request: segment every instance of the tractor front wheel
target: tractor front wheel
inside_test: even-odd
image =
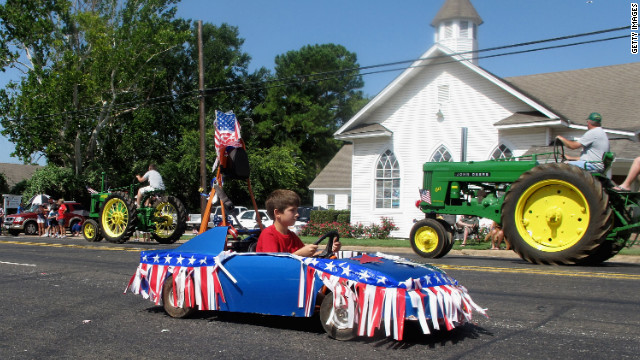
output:
[[[113,243],[124,243],[133,235],[137,219],[135,203],[127,196],[123,193],[117,192],[113,192],[106,198],[101,210],[100,215],[101,232],[105,239]]]
[[[580,264],[591,263],[593,259],[600,258],[597,254],[612,223],[612,212],[608,205],[608,194],[603,191],[601,183],[590,174],[576,166],[560,163],[551,163],[537,166],[521,175],[506,194],[502,210],[502,221],[505,237],[512,245],[515,252],[529,262],[543,264]]]
[[[438,258],[443,256],[447,253],[446,249],[449,248],[450,240],[449,233],[445,228],[438,220],[430,218],[417,221],[412,228],[410,234],[410,240],[413,250],[419,255],[426,258]]]
[[[91,219],[87,219],[82,226],[82,233],[84,238],[89,242],[99,242],[102,240],[102,236],[99,224],[95,220]]]

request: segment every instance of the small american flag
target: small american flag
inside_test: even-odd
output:
[[[86,188],[89,193],[92,194],[98,194],[98,190],[97,192],[96,190],[92,188],[87,186]]]
[[[419,190],[420,194],[420,200],[429,204],[431,204],[431,200],[430,191],[426,189],[421,189]]]
[[[222,155],[225,147],[228,146],[240,147],[242,143],[238,142],[241,137],[240,132],[240,127],[237,121],[235,114],[231,111],[224,113],[221,111],[215,110],[216,118],[214,121],[215,131],[215,145],[218,158]]]

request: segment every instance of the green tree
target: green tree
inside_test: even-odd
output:
[[[80,200],[87,196],[79,190],[82,188],[82,182],[76,177],[71,169],[52,165],[48,165],[45,167],[38,169],[27,183],[26,187],[22,193],[23,199],[25,202],[35,195],[40,194],[47,194],[56,199],[60,198]]]
[[[0,173],[0,194],[4,194],[9,192],[10,188],[7,182],[6,178],[4,174]]]
[[[273,145],[282,146],[293,152],[294,156],[300,159],[299,164],[304,175],[296,187],[303,190],[335,154],[341,143],[333,139],[332,134],[363,105],[363,96],[360,90],[364,84],[358,70],[357,56],[339,44],[307,45],[297,51],[291,51],[276,57],[275,78],[280,79],[288,86],[273,86],[268,88],[265,101],[255,109],[253,119],[255,123],[251,129],[250,143],[261,148],[268,148]]]
[[[173,118],[157,118],[158,112],[141,110],[160,94],[167,95],[167,79],[171,78],[170,70],[165,65],[166,57],[175,56],[189,36],[188,23],[174,19],[176,0],[113,1],[25,0],[10,0],[0,7],[0,42],[5,43],[4,52],[10,51],[10,61],[4,65],[19,68],[25,74],[20,83],[10,85],[0,93],[1,122],[4,128],[3,134],[16,144],[15,155],[28,162],[33,154],[42,152],[49,163],[70,168],[77,174],[83,173],[84,165],[103,161],[105,156],[114,157],[111,147],[123,147],[122,153],[130,154],[130,143],[151,147],[167,139],[167,133],[175,133]],[[118,159],[119,164],[132,159]],[[26,55],[27,62],[21,61],[21,57]]]

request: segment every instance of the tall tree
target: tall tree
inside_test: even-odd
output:
[[[302,182],[298,184],[300,191],[305,191],[308,185],[322,167],[327,164],[339,148],[340,143],[332,138],[333,133],[364,104],[361,88],[365,85],[358,71],[357,56],[339,44],[308,45],[297,51],[291,51],[275,58],[275,86],[268,87],[265,101],[254,110],[255,124],[252,128],[251,142],[261,148],[268,148],[274,146],[284,146],[301,159],[304,175]]]

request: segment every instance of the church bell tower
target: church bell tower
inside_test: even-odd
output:
[[[467,59],[477,65],[477,54],[472,52],[478,50],[477,29],[483,22],[475,9],[469,0],[446,0],[444,4],[430,24],[435,28],[434,42],[447,48]]]

